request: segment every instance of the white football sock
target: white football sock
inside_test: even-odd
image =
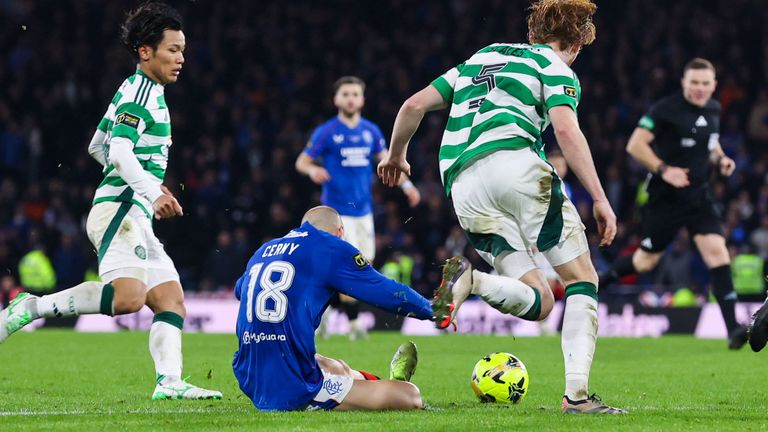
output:
[[[534,288],[531,287],[516,279],[499,275],[495,275],[473,270],[473,280],[472,293],[478,295],[490,305],[501,312],[524,318],[534,307],[538,299],[540,312],[540,298]],[[538,316],[531,318],[526,316],[526,319],[535,320]]]
[[[34,319],[41,317],[69,317],[86,314],[99,314],[102,301],[102,292],[105,286],[102,282],[84,282],[76,286],[53,294],[43,296],[37,299],[37,308],[30,307]],[[114,305],[110,305],[110,310]]]
[[[150,329],[149,338],[149,346],[151,355],[155,365],[156,373],[164,377],[163,382],[180,380],[182,371],[182,333],[181,329],[174,325],[161,321],[154,321]]]
[[[561,344],[565,363],[565,395],[572,400],[582,400],[588,397],[588,381],[595,348],[598,326],[597,301],[589,295],[581,294],[567,295],[562,328],[562,340]]]

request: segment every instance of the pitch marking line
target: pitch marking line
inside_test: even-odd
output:
[[[181,408],[179,409],[166,410],[156,409],[118,410],[96,410],[92,411],[78,410],[44,411],[31,411],[27,410],[13,411],[0,411],[0,417],[5,416],[43,416],[66,415],[95,415],[128,414],[176,414],[199,413],[223,414],[230,413],[253,413],[254,409],[229,409],[225,410],[205,408]]]

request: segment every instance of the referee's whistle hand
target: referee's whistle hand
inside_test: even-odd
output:
[[[720,174],[727,177],[733,174],[736,166],[734,160],[724,155],[720,160],[719,164]]]
[[[663,172],[662,177],[663,180],[676,188],[681,188],[688,187],[690,184],[688,176],[689,169],[685,168],[670,166]]]

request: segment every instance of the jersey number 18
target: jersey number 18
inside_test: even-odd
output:
[[[286,318],[288,303],[288,299],[283,292],[290,288],[295,276],[295,268],[291,263],[284,261],[274,261],[266,265],[262,273],[263,263],[259,263],[253,266],[249,273],[250,278],[248,286],[247,299],[247,309],[246,314],[248,322],[253,322],[253,315],[254,309],[253,304],[255,287],[258,281],[260,290],[255,299],[256,303],[255,311],[257,319],[263,322],[274,323],[282,322]],[[270,309],[266,302],[271,299],[274,305]],[[275,281],[273,277],[275,273],[279,275]]]

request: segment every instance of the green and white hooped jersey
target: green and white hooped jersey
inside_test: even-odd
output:
[[[567,105],[576,110],[581,94],[580,84],[574,72],[546,45],[510,44],[494,44],[480,50],[465,62],[451,69],[433,81],[432,85],[439,91],[445,101],[452,104],[439,152],[439,165],[442,179],[446,192],[449,196],[454,179],[465,168],[476,160],[499,150],[515,150],[530,147],[544,158],[541,134],[549,124],[548,110],[557,105]]]
[[[133,152],[143,169],[159,186],[165,178],[168,161],[169,149],[171,145],[171,127],[169,111],[164,98],[164,86],[155,82],[138,69],[135,74],[127,78],[118,89],[98,127],[96,139],[103,142],[106,164],[103,171],[104,178],[97,188],[93,204],[108,201],[131,202],[140,208],[151,219],[153,212],[152,203],[145,197],[133,191],[117,173],[114,166],[109,160],[109,145],[111,140],[122,138],[130,140],[133,145]]]

